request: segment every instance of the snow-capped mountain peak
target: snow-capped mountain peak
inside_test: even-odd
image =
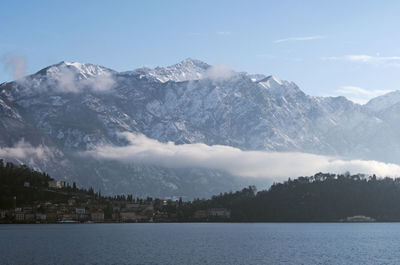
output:
[[[38,72],[37,74],[43,74],[49,77],[57,76],[60,74],[65,74],[65,72],[69,72],[71,74],[77,75],[78,79],[85,79],[96,76],[104,75],[108,75],[114,72],[113,70],[104,67],[99,65],[92,64],[88,64],[77,62],[71,62],[64,61],[48,67]]]
[[[283,84],[281,80],[276,77],[272,75],[270,76],[269,76],[265,79],[266,81],[267,82],[271,84],[271,86],[280,85],[282,85]]]
[[[180,82],[184,81],[201,79],[206,71],[210,66],[202,61],[190,58],[188,58],[178,63],[170,66],[164,67],[155,67],[154,69],[146,67],[139,68],[135,70],[126,72],[122,74],[131,75],[139,75],[140,78],[147,78],[147,79],[164,83],[168,81]]]
[[[102,92],[110,90],[115,82],[115,71],[99,65],[74,62],[69,62],[63,61],[47,67],[33,74],[14,82],[6,83],[3,86],[7,88],[0,92],[9,100],[14,100],[41,95],[44,93],[78,93],[83,91]]]
[[[191,58],[187,58],[182,61],[178,63],[171,66],[169,67],[171,68],[175,67],[176,68],[181,67],[182,69],[186,68],[187,69],[193,68],[197,69],[201,69],[205,70],[209,68],[210,66],[210,65],[200,60]]]
[[[295,83],[288,81],[284,80],[280,80],[280,79],[272,75],[258,81],[258,84],[263,87],[267,89],[272,93],[278,95],[288,94],[292,94],[303,93],[298,87]]]

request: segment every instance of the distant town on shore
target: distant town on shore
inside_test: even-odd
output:
[[[370,176],[345,174],[341,175],[318,173],[310,177],[301,177],[274,184],[267,190],[256,191],[254,186],[246,187],[240,191],[223,193],[216,195],[209,199],[196,199],[192,201],[185,201],[180,198],[168,199],[150,198],[139,198],[129,195],[103,196],[100,192],[89,189],[80,188],[74,183],[55,180],[45,173],[35,171],[24,165],[18,166],[12,163],[0,160],[0,223],[92,223],[115,222],[341,222],[400,221],[400,179],[384,178],[378,178],[374,175]]]
[[[187,202],[183,202],[181,198],[173,199],[136,198],[132,195],[102,196],[100,192],[95,192],[92,188],[86,189],[78,188],[74,182],[71,186],[68,182],[55,180],[46,174],[32,170],[24,165],[18,166],[0,160],[0,223],[73,223],[108,222],[171,222],[184,220],[188,221],[229,220],[230,212],[227,208],[215,207],[188,211]]]

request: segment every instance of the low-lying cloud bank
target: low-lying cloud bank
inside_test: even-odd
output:
[[[254,151],[244,151],[230,146],[216,145],[211,146],[201,143],[177,145],[172,142],[164,143],[148,138],[142,135],[125,132],[120,135],[129,141],[129,145],[125,146],[116,146],[108,145],[98,146],[94,149],[90,151],[84,152],[84,155],[92,156],[98,159],[117,160],[118,161],[151,164],[171,168],[178,168],[195,167],[216,169],[226,171],[236,176],[266,178],[273,180],[281,180],[289,177],[308,176],[313,175],[318,172],[341,173],[348,171],[352,173],[375,174],[379,176],[400,176],[400,165],[385,163],[374,161],[352,160],[344,160],[339,158],[303,153],[289,153]]]
[[[49,159],[49,158],[53,157],[53,152],[48,147],[41,145],[35,147],[28,143],[23,140],[22,140],[17,143],[11,147],[1,147],[0,150],[0,158],[19,159],[23,160],[36,158],[44,161]]]

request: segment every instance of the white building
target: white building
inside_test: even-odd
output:
[[[54,181],[50,181],[48,182],[49,188],[62,189],[60,188],[66,187],[66,182],[64,181],[60,181],[52,180]]]

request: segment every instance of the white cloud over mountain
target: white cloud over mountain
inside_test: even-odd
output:
[[[228,79],[233,76],[233,72],[231,69],[224,65],[212,65],[214,66],[210,66],[205,72],[203,76],[203,78],[212,79],[210,80],[217,81],[223,81]]]
[[[381,176],[400,176],[400,166],[395,164],[385,163],[375,161],[353,160],[347,160],[333,157],[303,153],[285,153],[279,152],[245,151],[234,147],[219,145],[208,145],[201,143],[176,145],[174,142],[163,143],[145,136],[126,132],[120,134],[130,143],[125,146],[104,145],[95,147],[93,150],[82,153],[100,159],[114,160],[131,163],[137,163],[150,164],[172,168],[183,168],[192,167],[216,169],[226,171],[236,176],[265,178],[278,181],[289,177],[306,176],[312,175],[319,172],[343,173],[347,171],[352,173],[375,174]]]
[[[23,140],[20,140],[19,142],[14,145],[10,147],[4,147],[0,148],[0,157],[3,158],[22,159],[26,159],[37,158],[45,161],[46,160],[47,160],[54,155],[51,154],[53,153],[48,147],[41,145],[35,147],[28,143]]]

